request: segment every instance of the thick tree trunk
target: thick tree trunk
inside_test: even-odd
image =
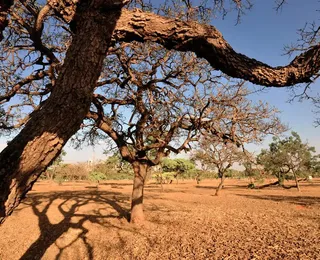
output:
[[[149,167],[147,164],[145,164],[138,162],[134,162],[133,164],[134,174],[133,189],[132,196],[131,211],[131,215],[130,222],[133,223],[140,223],[144,221],[143,202],[143,197],[145,180],[147,175],[147,171]]]
[[[120,9],[107,13],[103,13],[97,9],[93,10],[79,6],[76,18],[76,28],[72,43],[67,52],[63,67],[60,72],[55,86],[51,95],[38,112],[33,113],[31,118],[24,128],[7,146],[0,155],[0,223],[3,223],[7,216],[11,214],[14,208],[18,206],[21,200],[30,189],[39,176],[61,152],[62,148],[68,140],[79,128],[83,119],[88,111],[91,101],[92,93],[101,70],[106,51],[110,42],[111,36],[117,20],[120,14]]]
[[[220,182],[216,190],[215,196],[218,196],[220,191],[223,187],[223,185],[225,180],[225,176],[226,175],[222,174],[220,176]]]

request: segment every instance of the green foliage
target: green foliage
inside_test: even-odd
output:
[[[255,189],[255,184],[253,183],[249,183],[248,186],[249,189]]]
[[[62,150],[59,156],[53,161],[52,165],[60,165],[62,163],[63,159],[64,155],[65,157],[67,153],[65,152],[67,151]]]
[[[196,173],[195,164],[190,160],[177,158],[179,159],[172,159],[166,158],[162,160],[161,165],[162,171],[156,172],[151,177],[157,181],[157,183],[171,183],[174,179],[178,179],[179,176],[184,179],[194,179],[196,175]]]
[[[88,176],[88,179],[93,182],[97,182],[101,181],[106,180],[106,178],[105,174],[101,173],[102,172],[92,171],[94,172],[90,172]]]
[[[246,169],[242,172],[242,176],[250,179],[250,183],[248,187],[249,188],[255,188],[254,187],[254,182],[262,183],[264,181],[264,177],[262,174],[261,170],[257,169],[257,165],[251,161],[248,160],[242,163],[242,164],[245,168]],[[250,186],[251,183],[253,186],[251,187]]]
[[[122,159],[122,158],[119,152],[115,152],[113,155],[108,157],[104,164],[105,165],[99,164],[99,167],[104,168],[106,168],[101,171],[107,174],[112,172],[115,173],[125,172],[126,173],[132,172],[132,167],[130,163]]]
[[[292,175],[304,177],[308,175],[312,172],[312,167],[318,156],[314,156],[315,148],[310,146],[306,143],[303,143],[300,137],[296,132],[292,132],[290,136],[284,139],[273,138],[273,142],[269,145],[269,150],[265,149],[262,150],[257,159],[258,163],[264,166],[264,169],[268,172],[276,176],[281,184],[284,180],[290,178]]]
[[[52,165],[45,173],[41,175],[41,179],[53,180],[56,182],[61,183],[64,181],[75,181],[88,180],[92,181],[109,180],[115,180],[132,179],[133,174],[132,168],[130,164],[129,164],[122,168],[119,167],[119,165],[115,166],[117,164],[110,164],[110,161],[97,164],[93,167],[88,166],[88,163],[69,164],[63,164],[61,163]]]
[[[238,171],[239,170],[231,169],[230,168],[226,170],[225,175],[226,178],[240,178],[242,176],[242,172]],[[217,178],[219,177],[217,173]]]
[[[162,161],[161,165],[164,172],[168,172],[185,173],[194,169],[195,169],[195,164],[190,160],[186,159],[182,159],[178,158],[179,159],[172,159],[166,158]]]
[[[54,176],[54,180],[53,178],[54,182],[55,182],[59,184],[59,185],[63,185],[62,184],[65,180],[62,175],[58,175]]]

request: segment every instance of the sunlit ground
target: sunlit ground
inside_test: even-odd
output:
[[[164,189],[155,184],[148,184],[145,191],[145,211],[147,220],[143,226],[135,226],[128,223],[127,219],[130,206],[131,182],[105,182],[97,188],[91,183],[64,183],[60,186],[54,183],[44,182],[37,183],[26,199],[0,229],[0,259],[86,259],[300,259],[320,259],[320,178],[310,183],[301,183],[302,192],[297,192],[294,188],[287,190],[275,187],[262,190],[250,190],[246,188],[247,180],[228,180],[219,197],[213,196],[218,181],[204,181],[198,186],[195,181],[185,181],[179,184],[164,185]]]

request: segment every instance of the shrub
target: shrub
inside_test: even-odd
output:
[[[92,171],[94,172],[90,172],[88,176],[88,179],[93,182],[98,182],[98,183],[103,180],[106,180],[106,178],[105,174],[104,174],[100,172]]]

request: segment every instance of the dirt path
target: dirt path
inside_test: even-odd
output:
[[[247,181],[227,180],[220,197],[212,196],[218,181],[204,181],[198,186],[193,182],[165,185],[163,193],[159,185],[149,184],[146,189],[145,210],[148,221],[141,227],[130,225],[126,219],[130,205],[131,182],[104,183],[97,189],[92,185],[85,183],[65,183],[61,186],[44,182],[38,183],[28,197],[0,229],[0,260],[24,259],[175,259],[320,259],[320,180],[315,180],[313,184],[304,183],[300,193],[293,189],[285,190],[274,188],[262,190],[249,190],[245,188]]]

